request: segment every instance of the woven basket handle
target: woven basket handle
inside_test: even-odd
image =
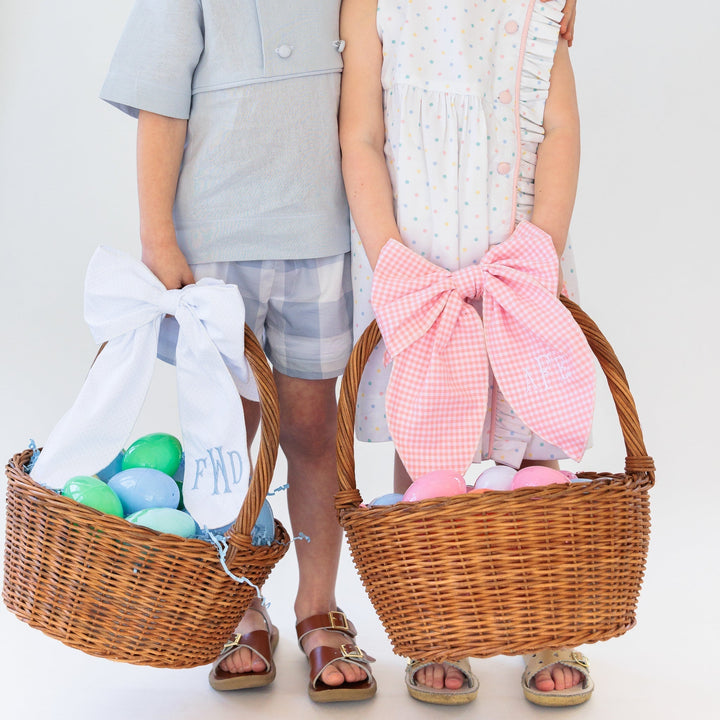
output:
[[[562,301],[582,330],[605,375],[618,415],[626,449],[625,471],[629,475],[646,475],[654,483],[654,465],[646,450],[634,400],[630,392],[625,374],[611,346],[595,324],[577,304],[565,297],[560,297]],[[340,392],[338,413],[337,461],[340,492],[336,496],[336,506],[338,510],[358,506],[362,499],[356,487],[354,452],[354,428],[358,388],[365,365],[371,353],[381,339],[381,334],[374,320],[367,328],[354,347],[343,378]]]
[[[230,535],[250,536],[268,492],[273,477],[279,442],[279,410],[277,390],[268,361],[252,330],[246,324],[244,337],[246,358],[251,369],[259,392],[261,419],[260,428],[261,432],[259,452],[250,480],[249,488],[237,518],[230,531]],[[235,551],[231,536],[227,561],[231,561]]]

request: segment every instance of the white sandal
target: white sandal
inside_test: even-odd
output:
[[[415,661],[409,660],[406,668],[405,681],[410,696],[420,701],[433,704],[450,705],[462,705],[472,701],[477,697],[479,683],[476,676],[472,673],[468,659],[464,659],[457,661],[447,661],[440,664],[456,668],[463,674],[465,681],[461,687],[457,689],[442,688],[438,689],[418,684],[415,679],[417,672],[421,669],[437,663]]]
[[[588,701],[594,689],[594,684],[589,673],[589,666],[587,658],[581,652],[568,648],[556,650],[543,650],[524,657],[526,667],[522,677],[522,685],[524,694],[527,700],[537,705],[557,707],[578,705]],[[534,678],[540,671],[558,663],[577,670],[582,674],[582,682],[570,688],[564,690],[540,691],[535,687]]]

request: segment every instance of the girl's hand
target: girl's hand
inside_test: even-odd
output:
[[[563,18],[561,22],[560,34],[568,43],[568,47],[572,46],[574,35],[574,28],[577,0],[567,0],[563,12]],[[543,2],[547,2],[550,0],[540,0]]]
[[[195,282],[193,274],[185,257],[174,240],[161,243],[151,243],[143,242],[142,257],[143,262],[163,284],[168,289],[179,289]]]

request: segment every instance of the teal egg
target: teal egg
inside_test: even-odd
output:
[[[85,476],[76,476],[66,482],[62,490],[63,495],[84,505],[95,508],[101,512],[123,518],[123,506],[115,492],[110,487],[97,477]]]
[[[113,476],[122,470],[122,464],[125,453],[122,449],[115,458],[104,468],[96,473],[99,478],[100,479],[106,482]]]
[[[140,510],[127,516],[126,520],[135,524],[150,528],[159,532],[176,535],[187,538],[195,537],[196,531],[196,524],[193,518],[186,512],[170,508],[150,508]]]
[[[180,442],[175,436],[165,433],[154,433],[142,437],[135,441],[126,451],[122,463],[122,470],[138,467],[153,468],[173,477],[179,468],[182,456],[182,447]]]
[[[126,516],[142,509],[165,507],[177,509],[180,498],[180,492],[177,484],[173,478],[161,471],[145,467],[136,467],[121,471],[112,477],[108,482],[108,486],[113,489],[121,501]]]

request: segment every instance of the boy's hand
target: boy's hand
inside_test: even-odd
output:
[[[568,46],[572,46],[574,35],[574,28],[577,0],[567,0],[563,12],[563,18],[561,22],[560,35],[568,42]],[[547,2],[550,0],[540,0],[543,2]]]
[[[142,258],[143,262],[163,284],[168,289],[179,289],[195,282],[193,274],[185,257],[178,247],[176,243],[156,244],[143,243]]]

